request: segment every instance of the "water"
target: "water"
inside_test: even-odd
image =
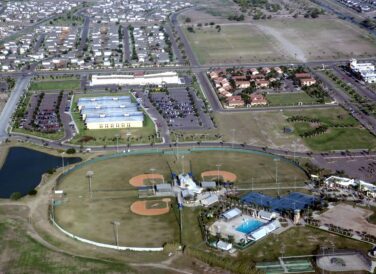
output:
[[[9,198],[12,193],[19,192],[23,195],[26,195],[29,191],[34,189],[41,181],[42,174],[47,172],[49,170],[56,168],[61,167],[62,163],[62,157],[54,156],[30,149],[21,147],[12,147],[10,149],[3,166],[0,170],[0,198]],[[67,165],[81,161],[83,159],[76,157],[64,157],[64,165]]]
[[[241,225],[236,228],[236,230],[243,233],[248,234],[255,230],[264,225],[264,223],[257,220],[249,219],[251,220],[244,221]]]

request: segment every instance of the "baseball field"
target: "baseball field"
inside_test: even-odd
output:
[[[155,197],[143,199],[138,197],[137,185],[147,184],[152,180],[171,183],[171,172],[180,173],[190,171],[198,183],[202,180],[201,176],[216,177],[214,171],[220,170],[220,177],[235,180],[235,186],[242,188],[266,188],[275,187],[276,164],[278,169],[278,179],[282,187],[291,186],[302,186],[307,178],[304,172],[287,161],[282,160],[275,162],[273,157],[263,155],[246,153],[217,151],[193,152],[181,152],[176,155],[176,151],[169,151],[169,153],[161,154],[131,155],[88,163],[69,174],[60,182],[59,186],[66,194],[60,205],[56,207],[55,216],[58,223],[66,230],[78,236],[95,241],[111,244],[115,244],[113,221],[118,221],[119,244],[125,246],[138,246],[157,247],[169,242],[177,242],[179,238],[179,232],[178,219],[170,206],[176,204],[174,197],[168,198]],[[88,171],[93,171],[91,196],[89,190]]]

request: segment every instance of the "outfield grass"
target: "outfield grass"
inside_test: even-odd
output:
[[[86,259],[70,256],[63,253],[53,251],[43,246],[28,236],[23,224],[19,219],[10,219],[1,215],[0,222],[0,235],[1,239],[0,246],[0,256],[7,259],[1,262],[0,268],[2,272],[7,273],[57,273],[61,274],[76,273],[123,273],[132,270],[126,265],[121,263],[111,262],[107,262],[91,259]]]
[[[74,99],[71,112],[74,120],[80,132],[71,140],[71,144],[95,145],[100,145],[104,146],[109,145],[116,145],[118,140],[119,144],[147,143],[149,144],[154,141],[156,143],[160,141],[158,138],[152,137],[156,134],[155,125],[151,118],[144,112],[144,126],[141,128],[113,129],[107,129],[91,130],[85,129],[85,125],[83,121],[77,108],[77,102],[79,98],[83,97],[110,96],[107,92],[103,94],[98,94],[92,95],[88,94],[75,96]],[[117,93],[116,96],[126,95],[130,95],[130,93]],[[116,136],[120,136],[117,141]],[[82,141],[86,139],[89,141]]]
[[[313,150],[318,151],[341,150],[350,149],[372,149],[376,148],[376,138],[369,131],[365,129],[351,116],[344,110],[338,107],[339,108],[318,111],[316,110],[308,110],[284,112],[287,117],[298,115],[319,119],[320,120],[320,124],[328,126],[328,130],[323,134],[315,136],[304,138],[304,142]],[[307,122],[302,122],[300,121],[291,123],[295,130],[295,134],[298,135],[302,134],[313,129],[313,125]]]
[[[199,178],[202,171],[216,169],[216,164],[221,162],[221,170],[228,170],[233,172],[238,176],[237,186],[251,188],[251,178],[254,177],[254,187],[269,187],[275,185],[275,165],[273,158],[254,154],[214,151],[185,154],[183,158],[174,154],[131,156],[115,159],[101,161],[87,165],[68,175],[59,186],[66,194],[63,204],[56,208],[56,219],[61,226],[70,232],[82,237],[101,242],[114,243],[113,227],[111,222],[115,220],[120,221],[119,232],[120,245],[133,246],[161,246],[167,242],[175,242],[179,241],[178,217],[175,210],[171,210],[168,214],[157,216],[141,216],[134,214],[130,211],[130,205],[138,199],[136,189],[129,184],[129,180],[134,176],[152,171],[161,174],[170,182],[171,172],[179,172],[191,170],[195,178]],[[297,186],[302,186],[307,178],[304,172],[287,162],[282,161],[278,163],[278,177],[283,186],[293,186],[296,177]],[[189,242],[192,237],[197,237],[199,232],[196,222],[196,210],[184,209],[183,215],[185,226],[194,236],[186,233],[182,236]],[[86,173],[90,170],[94,171],[92,183],[92,200],[90,198]],[[201,237],[196,239],[197,243],[201,242]]]
[[[266,97],[270,106],[286,106],[302,104],[305,105],[318,104],[318,102],[316,98],[311,97],[304,92],[301,92],[297,93],[289,93],[271,94],[267,94]]]
[[[277,260],[281,255],[282,246],[284,246],[284,256],[290,256],[309,255],[314,254],[319,251],[321,246],[331,247],[331,243],[333,243],[336,249],[357,249],[366,252],[371,248],[371,244],[364,243],[309,227],[293,227],[278,235],[272,234],[264,239],[259,240],[249,248],[241,252],[240,258],[247,258],[251,257],[255,262],[264,261],[270,261]]]
[[[54,90],[76,90],[80,88],[80,80],[76,80],[70,79],[69,80],[65,80],[47,81],[32,81],[29,88],[30,91],[43,90],[41,91]]]
[[[266,61],[270,62],[277,61],[287,61],[286,57],[279,54],[278,50],[274,47],[273,43],[268,36],[264,35],[255,25],[222,25],[220,33],[213,27],[208,27],[196,28],[194,33],[188,32],[184,27],[184,32],[190,43],[200,63],[205,64],[214,63],[221,63],[228,62],[232,63],[237,62],[257,62]]]

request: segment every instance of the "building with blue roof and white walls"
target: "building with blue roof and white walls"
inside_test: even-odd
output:
[[[126,128],[136,128],[143,127],[144,117],[144,113],[139,110],[137,103],[132,103],[130,96],[121,96],[117,97],[109,96],[104,96],[100,97],[80,98],[77,104],[78,108],[88,130],[89,129],[103,129]]]

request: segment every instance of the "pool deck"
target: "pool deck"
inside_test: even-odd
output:
[[[242,238],[243,239],[247,240],[246,235],[246,234],[236,230],[236,228],[243,224],[245,222],[249,220],[255,220],[263,223],[266,224],[267,222],[266,220],[250,216],[251,215],[241,215],[231,220],[226,222],[226,221],[222,219],[218,220],[211,225],[209,229],[209,230],[212,235],[216,235],[218,231],[223,237],[228,237],[229,235],[233,235],[234,237],[235,242],[240,242]],[[219,232],[218,230],[219,227]]]

